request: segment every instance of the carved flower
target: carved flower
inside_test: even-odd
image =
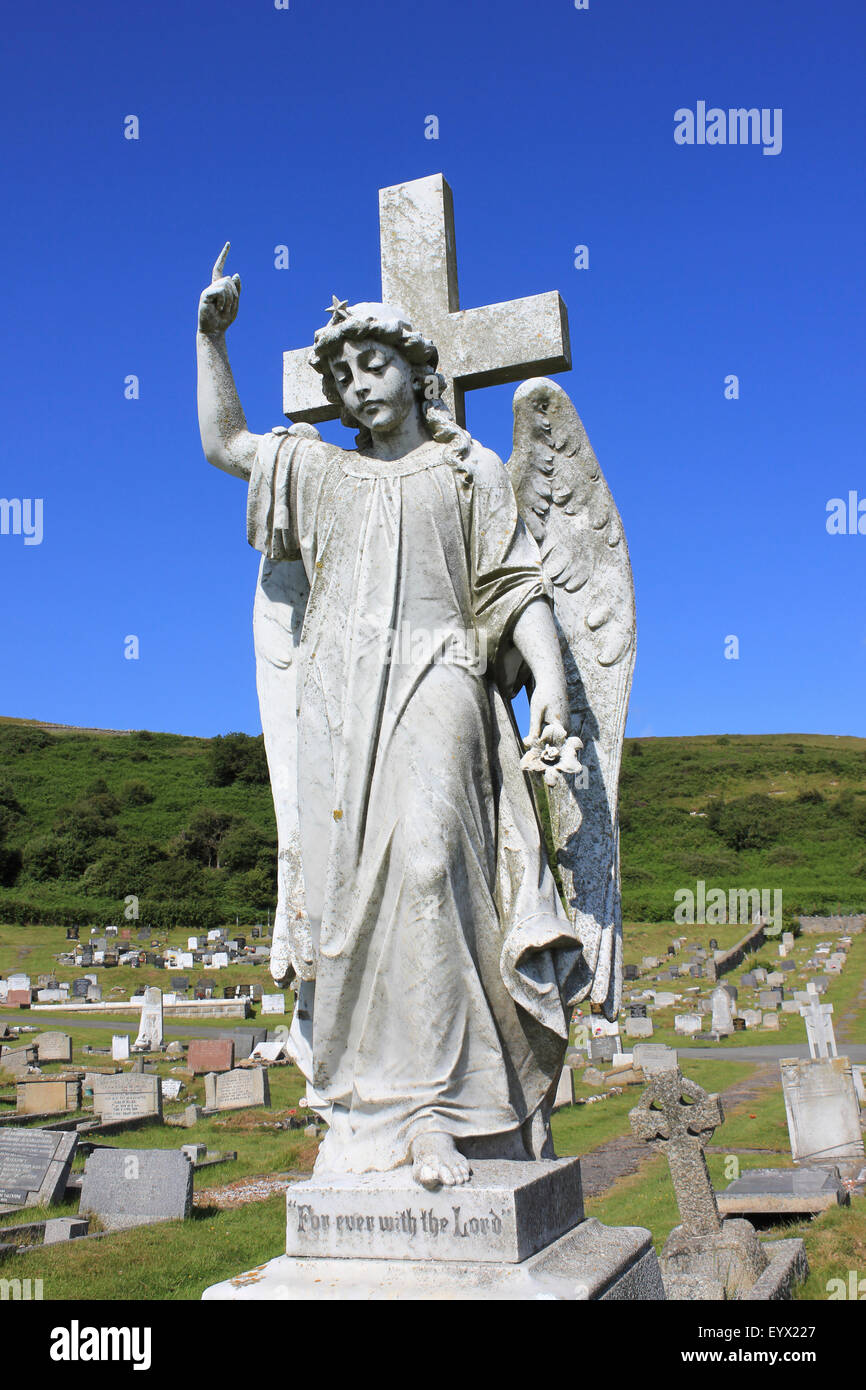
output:
[[[528,750],[521,760],[521,768],[526,771],[543,773],[546,785],[554,785],[558,775],[581,772],[581,765],[577,756],[577,750],[583,748],[583,742],[576,736],[564,736],[565,731],[558,725],[549,725],[544,728],[540,739],[533,740]]]

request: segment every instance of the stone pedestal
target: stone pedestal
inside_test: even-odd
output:
[[[205,1300],[289,1299],[440,1300],[485,1299],[629,1300],[665,1298],[661,1275],[648,1231],[638,1228],[609,1228],[594,1220],[584,1220],[579,1159],[530,1162],[482,1161],[475,1163],[470,1184],[428,1192],[414,1183],[408,1168],[385,1174],[319,1176],[292,1186],[287,1193],[287,1254],[204,1291]]]

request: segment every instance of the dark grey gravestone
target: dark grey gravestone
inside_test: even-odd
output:
[[[638,980],[639,974],[637,965],[631,964],[624,965],[624,979],[631,981]]]
[[[83,949],[81,957],[81,963],[82,967],[87,967],[93,965],[93,952],[91,948],[88,947]]]
[[[611,1061],[617,1051],[615,1039],[609,1036],[590,1039],[590,1058],[594,1061]]]
[[[170,985],[172,991],[179,992],[184,992],[188,990],[190,986],[189,976],[182,975],[180,976],[174,976],[170,977]]]
[[[86,979],[81,977],[73,981],[72,986],[72,993],[75,998],[85,999],[86,997],[90,982]]]
[[[632,1019],[638,1018],[642,1019],[647,1017],[647,1009],[645,1005],[631,1005],[629,1008],[629,1014]]]
[[[34,1206],[62,1200],[72,1160],[78,1140],[77,1133],[11,1128],[0,1129],[0,1207]]]
[[[839,1170],[834,1167],[805,1169],[754,1169],[746,1172],[723,1191],[716,1194],[720,1213],[724,1215],[736,1215],[793,1216],[813,1215],[838,1205],[850,1205],[850,1197],[840,1178]]]
[[[779,970],[783,973],[792,972],[796,970],[796,963],[792,961],[782,961],[779,966]]]
[[[757,984],[757,980],[754,974],[750,972],[746,972],[741,977],[741,983],[744,988],[755,988]]]
[[[267,1028],[248,1028],[233,1030],[227,1035],[233,1039],[235,1046],[235,1061],[247,1060],[251,1053],[258,1044],[267,1040]]]
[[[190,1216],[192,1208],[194,1168],[181,1150],[113,1149],[96,1149],[87,1160],[81,1189],[80,1214],[98,1216],[108,1229],[117,1230]]]

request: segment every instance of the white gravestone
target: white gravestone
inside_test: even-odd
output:
[[[864,1145],[859,1120],[859,1109],[850,1062],[845,1056],[818,1060],[783,1059],[780,1065],[793,1162],[826,1162],[863,1160]]]
[[[261,1001],[261,1011],[263,1015],[271,1015],[276,1014],[281,1015],[285,1013],[285,996],[282,992],[273,994],[263,994]]]
[[[128,1035],[112,1035],[112,1048],[111,1053],[113,1061],[121,1061],[128,1060],[130,1055],[130,1039]]]
[[[157,1050],[163,1046],[163,1012],[162,991],[156,987],[148,987],[145,992],[141,1015],[139,1032],[134,1044],[135,1048]]]
[[[820,1004],[820,997],[814,987],[807,988],[809,1003],[800,1006],[800,1013],[804,1020],[812,1059],[836,1057],[838,1054],[832,1020],[833,1004]]]

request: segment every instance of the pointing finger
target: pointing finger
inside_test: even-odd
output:
[[[217,282],[222,276],[224,267],[230,248],[230,242],[227,242],[223,248],[213,267],[212,276],[212,283]]]

